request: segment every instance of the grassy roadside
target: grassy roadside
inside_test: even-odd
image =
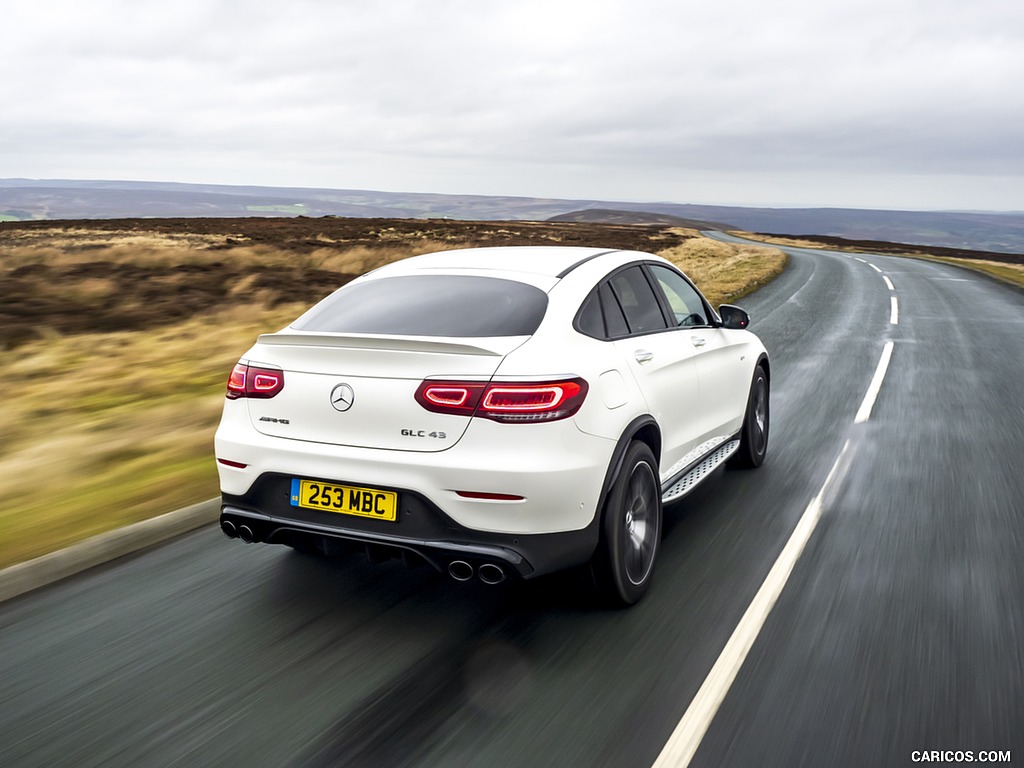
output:
[[[234,301],[161,326],[108,332],[66,333],[52,330],[4,351],[5,403],[0,416],[0,567],[31,559],[91,536],[215,496],[218,490],[211,441],[219,417],[227,373],[259,333],[283,327],[311,302],[280,303],[281,288],[253,286],[256,277],[240,277],[225,293]],[[730,246],[679,232],[662,254],[682,267],[715,304],[741,297],[783,271],[786,257],[775,249]],[[418,243],[386,251],[316,252],[305,267],[351,273],[420,251]],[[88,276],[86,283],[60,286],[63,297],[93,292],[109,305],[112,290],[128,290]],[[188,264],[203,260],[193,247],[183,245],[177,250],[161,250],[158,261]],[[268,268],[297,257],[265,250],[258,256]],[[38,259],[23,251],[17,255],[19,266],[29,265],[38,272]],[[120,263],[138,261],[122,243],[115,255]],[[229,265],[242,256],[217,253],[218,263]],[[87,257],[94,261],[104,253],[94,249]],[[60,254],[48,253],[45,259],[60,260]]]
[[[1005,283],[1024,288],[1024,264],[980,258],[945,256],[929,253],[927,249],[907,246],[902,246],[903,250],[889,249],[873,251],[885,255],[912,258],[949,264],[981,273]],[[838,243],[831,243],[744,232],[733,232],[738,236],[772,245],[807,249],[830,250],[857,253],[864,252],[860,247]]]
[[[1016,286],[1024,289],[1024,265],[997,262],[980,259],[968,259],[934,256],[926,254],[911,255],[905,253],[905,257],[950,264],[987,275],[996,279]]]
[[[697,236],[686,240],[679,245],[659,251],[660,255],[679,266],[695,283],[714,306],[737,301],[778,276],[785,268],[787,261],[785,254],[774,248],[729,244]]]
[[[0,413],[0,525],[0,567],[41,555],[101,532],[142,520],[216,495],[217,487],[212,458],[212,433],[218,420],[226,374],[259,332],[279,328],[297,315],[302,305],[275,308],[237,307],[147,332],[92,333],[33,342],[5,354],[6,406]]]

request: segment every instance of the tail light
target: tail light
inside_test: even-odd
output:
[[[272,398],[282,391],[284,386],[284,372],[280,370],[264,368],[237,363],[231,373],[227,385],[227,391],[226,395],[228,399],[236,399],[245,397],[267,399]]]
[[[582,405],[588,390],[588,383],[579,377],[565,380],[526,383],[510,382],[493,382],[423,381],[416,392],[415,398],[423,408],[436,413],[482,417],[505,423],[532,423],[558,420],[574,415]]]

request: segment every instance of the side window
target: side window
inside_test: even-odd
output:
[[[656,265],[650,265],[649,268],[666,296],[677,326],[681,327],[704,326],[710,324],[707,310],[697,291],[683,277],[672,270]]]
[[[599,291],[602,309],[608,338],[616,338],[628,335],[629,331],[623,312],[608,283],[601,284]]]
[[[585,299],[577,316],[575,327],[582,333],[595,339],[612,339],[629,335],[629,329],[619,304],[607,282],[602,284]]]
[[[599,339],[605,338],[605,327],[597,291],[593,291],[585,300],[577,319],[577,326],[579,331],[588,336]]]
[[[631,333],[643,333],[663,329],[667,327],[656,296],[650,284],[647,280],[640,266],[626,269],[612,277],[609,281],[623,311]]]

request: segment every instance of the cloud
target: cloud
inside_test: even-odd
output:
[[[1024,75],[1024,7],[1015,0],[983,0],[972,5],[946,0],[724,1],[714,4],[660,0],[554,0],[493,4],[455,0],[399,0],[385,4],[299,0],[291,3],[204,1],[154,2],[41,0],[5,11],[0,60],[9,76],[0,81],[2,175],[124,177],[193,181],[375,187],[422,190],[584,196],[597,184],[628,200],[673,194],[670,178],[777,174],[780,181],[802,174],[817,186],[844,174],[943,178],[1024,176],[1019,140],[1024,125],[1024,102],[1016,95]],[[948,205],[956,196],[918,190],[905,206]],[[1006,201],[1002,184],[994,185],[991,205],[1024,208],[1024,194]],[[840,199],[841,186],[820,188],[821,198]],[[645,191],[645,172],[661,179]]]

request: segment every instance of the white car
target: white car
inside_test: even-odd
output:
[[[684,274],[663,258],[645,253],[568,247],[500,247],[437,252],[390,264],[355,279],[313,307],[286,329],[260,337],[231,373],[215,447],[222,493],[221,528],[230,537],[334,555],[356,544],[371,554],[417,555],[457,579],[497,583],[510,576],[528,578],[586,564],[609,601],[627,606],[639,600],[650,584],[661,535],[663,504],[680,498],[724,462],[754,468],[765,459],[769,426],[769,358],[743,310],[723,304],[717,314]]]

